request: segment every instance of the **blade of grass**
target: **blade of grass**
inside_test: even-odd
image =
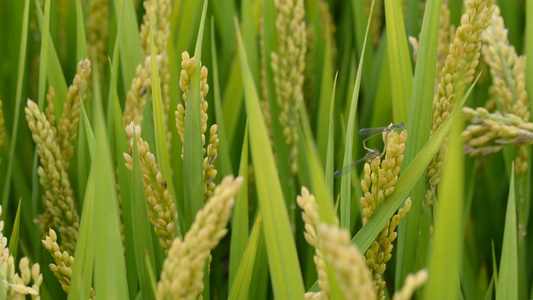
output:
[[[436,68],[438,33],[440,22],[440,14],[441,0],[427,1],[420,39],[420,44],[414,78],[407,123],[407,129],[409,137],[404,156],[404,165],[409,166],[413,161],[415,156],[424,146],[428,140],[431,126],[432,110],[432,102],[434,91]],[[395,286],[402,286],[404,278],[413,270],[417,245],[420,220],[422,212],[422,204],[425,193],[425,176],[420,176],[411,194],[412,205],[410,211],[398,227],[398,257],[396,264]]]
[[[331,196],[331,191],[327,186],[321,162],[313,138],[306,109],[303,105],[300,105],[300,112],[301,122],[299,130],[299,135],[305,138],[299,141],[300,144],[301,158],[307,162],[302,164],[305,172],[312,174],[306,181],[310,181],[311,193],[315,196],[318,207],[320,221],[332,225],[336,225],[337,223],[333,206],[333,199]],[[332,265],[328,263],[326,265],[329,282],[329,296],[333,299],[344,299],[342,292],[337,281],[334,269]]]
[[[333,178],[334,168],[334,152],[335,154],[334,145],[334,132],[335,124],[333,115],[335,110],[335,99],[337,83],[338,71],[335,76],[331,93],[330,107],[329,118],[328,139],[327,143],[325,175],[326,183],[329,190],[329,194],[333,196],[334,190],[334,182]]]
[[[215,113],[217,128],[217,132],[219,139],[219,144],[218,148],[219,158],[221,165],[222,177],[233,173],[231,163],[229,151],[229,146],[225,128],[225,123],[223,115],[223,107],[221,102],[220,89],[220,85],[218,69],[217,51],[215,37],[214,23],[212,20],[211,39],[211,51],[213,63],[213,77],[214,99]],[[246,185],[245,183],[243,189]]]
[[[394,119],[395,123],[407,120],[407,115],[409,111],[409,103],[411,92],[413,79],[405,29],[403,18],[403,11],[401,6],[401,2],[392,0],[385,0],[385,13],[387,34],[389,63],[391,78],[393,108]]]
[[[514,169],[514,165],[513,165],[509,190],[509,194],[507,206],[504,234],[502,246],[502,250],[500,262],[499,277],[500,279],[497,285],[496,299],[519,299],[518,292],[518,266],[517,243],[517,224],[515,194]]]
[[[45,5],[44,28],[42,32],[42,36],[41,51],[40,56],[41,60],[39,66],[39,83],[38,102],[39,108],[42,112],[45,102],[46,84],[47,79],[46,75],[47,75],[48,50],[49,52],[48,42],[50,38],[49,29],[50,31],[50,9],[51,1],[46,1]],[[60,117],[62,115],[56,115],[56,117]]]
[[[421,9],[420,11],[421,0],[407,0],[407,5],[406,3],[407,9],[406,26],[407,36],[415,36],[421,32],[420,27],[420,19]],[[438,22],[441,18],[437,18],[436,21]],[[449,1],[452,2],[459,2],[457,1]],[[426,5],[426,12],[428,11]]]
[[[173,14],[176,17],[170,18],[177,20],[174,27],[172,27],[176,30],[170,32],[176,32],[175,37],[177,37],[175,42],[175,49],[179,53],[193,46],[196,36],[195,34],[199,28],[200,19],[199,17],[203,6],[201,1],[182,1],[182,3]]]
[[[83,59],[88,58],[87,49],[86,36],[84,22],[81,0],[75,0],[76,10],[76,38],[77,44],[76,61],[80,61]]]
[[[47,72],[47,78],[50,86],[54,87],[56,97],[54,99],[54,109],[57,120],[62,115],[63,111],[63,104],[66,99],[67,93],[67,85],[59,59],[55,48],[53,42],[51,38],[48,39]],[[38,20],[40,30],[43,38],[45,34],[44,28],[45,19],[40,5],[39,0],[35,0],[35,4]]]
[[[95,117],[95,124],[94,128],[95,136],[95,157],[92,167],[95,175],[94,182],[98,190],[95,193],[95,201],[94,205],[95,213],[94,227],[95,241],[95,291],[98,296],[105,299],[128,299],[128,293],[127,280],[119,227],[120,223],[118,209],[118,203],[114,183],[114,176],[113,165],[111,158],[110,149],[106,135],[104,116],[100,101],[93,101]]]
[[[311,185],[310,190],[316,198],[319,212],[320,221],[332,225],[336,225],[336,218],[333,206],[333,199],[331,195],[331,192],[327,186],[322,165],[319,156],[318,151],[314,142],[306,111],[304,107],[300,105],[301,127],[301,134],[304,138],[305,144],[303,156],[307,158],[307,162],[310,176]]]
[[[134,5],[132,1],[122,0],[115,0],[114,2],[115,18],[118,20],[123,19],[121,21],[120,47],[123,49],[128,49],[128,51],[120,51],[121,67],[124,87],[129,87],[136,73],[135,70],[138,64],[142,63],[143,61],[139,36],[139,26],[137,22]]]
[[[463,126],[462,122],[456,119],[453,130],[450,136],[448,148],[448,156],[443,169],[438,197],[438,208],[435,220],[433,242],[428,264],[429,270],[429,279],[424,291],[424,299],[456,299],[460,292],[459,281],[459,270],[461,262],[461,250],[463,242],[462,228],[464,195],[464,160],[460,136]]]
[[[270,289],[270,273],[264,234],[264,230],[259,233],[259,238],[256,252],[256,256],[255,261],[253,267],[251,280],[250,285],[250,290],[254,292],[255,299],[260,300],[267,300]]]
[[[241,156],[239,171],[239,176],[245,180],[236,198],[234,209],[232,216],[231,225],[230,260],[228,286],[232,287],[237,272],[245,251],[249,233],[248,209],[248,153],[248,126],[246,126]],[[254,251],[254,258],[255,256],[255,249]]]
[[[15,217],[11,236],[9,240],[9,251],[12,256],[13,256],[13,260],[16,262],[17,261],[18,249],[19,240],[20,224],[20,217],[21,205],[22,199],[19,199],[19,202],[17,207],[17,211]]]
[[[259,49],[257,41],[258,39],[258,26],[259,22],[255,19],[254,9],[252,0],[243,0],[241,3],[241,22],[242,24],[241,29],[244,42],[247,53],[248,61],[255,85],[259,86],[260,75],[260,58],[258,57]],[[235,39],[235,35],[234,28],[231,28],[232,35],[230,40],[227,35],[222,35],[224,37],[223,41],[227,40],[231,42],[229,49],[230,54],[233,50]],[[230,18],[226,18],[228,26],[227,32],[231,26],[229,20],[236,13],[234,11],[233,14],[228,16]]]
[[[496,256],[494,242],[494,240],[491,240],[491,252],[493,277],[494,278],[495,290],[497,293],[498,285],[498,270]]]
[[[346,137],[346,141],[343,165],[346,166],[352,161],[353,141],[356,113],[358,102],[362,75],[365,58],[365,53],[368,34],[371,21],[371,18],[368,18],[361,54],[351,101]],[[340,227],[350,230],[351,200],[351,183],[350,185],[351,176],[344,176],[341,180],[340,216]],[[372,1],[372,5],[370,11],[370,15],[373,15],[374,5],[374,1]],[[353,171],[354,176],[357,176]]]
[[[111,67],[110,86],[108,99],[110,104],[109,114],[112,123],[109,129],[114,129],[116,158],[117,162],[118,176],[119,185],[122,192],[122,213],[124,229],[125,254],[128,284],[129,294],[134,295],[138,290],[138,277],[143,276],[138,273],[137,266],[145,263],[144,258],[136,258],[135,253],[135,240],[134,227],[136,216],[133,212],[132,201],[132,194],[127,191],[132,191],[132,176],[130,171],[126,168],[123,158],[123,153],[128,153],[129,151],[127,139],[124,128],[123,113],[119,101],[117,90],[119,55],[123,23],[123,13],[119,20]],[[146,253],[150,257],[154,258],[154,253],[152,248],[152,252]]]
[[[91,289],[94,260],[94,231],[92,230],[94,227],[93,221],[95,192],[94,173],[91,168],[89,172],[86,183],[86,187],[83,201],[81,201],[83,208],[80,223],[76,252],[74,253],[75,259],[72,273],[69,297],[69,299],[76,299],[76,297],[85,298],[89,297]],[[86,138],[86,143],[89,150],[91,161],[94,160],[95,144],[95,138],[84,107],[85,106],[81,105],[80,118],[81,116],[80,128],[83,127],[85,131],[84,137]]]
[[[262,220],[262,215],[260,210],[253,227],[241,260],[233,282],[230,286],[231,287],[228,299],[232,300],[249,298],[249,289],[251,280],[249,280],[252,276],[252,272],[255,260]]]
[[[238,9],[237,11],[238,4],[233,1],[211,1],[212,5],[211,10],[214,16],[214,19],[217,31],[220,36],[225,38],[220,39],[220,50],[219,54],[222,72],[227,71],[234,49],[235,43],[235,28],[233,28],[231,20],[232,20],[233,16],[238,14]],[[249,9],[245,15],[251,15],[250,11]],[[243,22],[246,16],[242,15]]]
[[[200,105],[201,100],[200,95],[200,79],[201,57],[203,35],[207,5],[207,1],[204,1],[202,15],[195,51],[195,72],[190,79],[190,87],[185,120],[184,154],[183,157],[184,162],[183,166],[184,192],[185,196],[184,200],[187,206],[186,213],[187,226],[184,230],[185,233],[191,225],[195,215],[203,207],[204,201],[203,178],[202,172],[203,168],[202,159],[202,143],[201,128]]]
[[[235,149],[230,148],[230,154],[235,152],[236,149],[240,149],[240,145],[237,145],[236,139],[239,128],[239,122],[243,104],[243,93],[242,78],[240,62],[237,56],[235,56],[228,72],[226,83],[222,99],[222,107],[224,120],[227,130],[226,129],[227,134],[228,144],[231,148],[234,145]],[[235,160],[238,159],[238,155],[231,158]]]
[[[271,149],[266,128],[259,104],[259,99],[247,61],[246,52],[239,30],[237,33],[245,93],[246,110],[249,119],[254,121],[250,123],[250,141],[253,164],[256,171],[256,182],[259,200],[263,213],[263,224],[274,295],[278,299],[303,299],[304,291],[302,278],[294,240],[291,232],[288,213],[285,205],[280,183]],[[239,27],[236,20],[235,26],[238,31]]]
[[[18,134],[18,129],[22,96],[23,81],[27,46],[29,11],[29,0],[25,1],[22,25],[22,35],[20,44],[20,48],[18,66],[17,80],[14,117],[13,127],[11,136],[12,138],[9,150],[9,158],[7,161],[7,171],[5,175],[4,186],[4,190],[2,196],[2,207],[4,211],[9,211],[9,196],[11,184],[11,179],[15,157],[15,151]]]
[[[168,190],[172,197],[175,198],[175,192],[173,183],[171,179],[172,178],[166,138],[166,131],[164,121],[164,116],[162,104],[161,87],[158,71],[156,53],[153,32],[153,25],[150,19],[150,35],[151,69],[151,86],[152,94],[153,116],[155,128],[156,147],[158,163],[163,176],[166,180]]]
[[[94,158],[94,151],[95,145],[94,147],[95,141],[94,134],[93,132],[85,109],[84,106],[80,106],[80,112],[81,118],[80,127],[82,123],[83,124],[83,128],[85,132],[84,136],[86,139],[87,147],[89,151],[89,155],[91,160],[95,159]]]
[[[333,205],[333,199],[331,196],[331,191],[327,186],[326,181],[323,175],[323,170],[316,147],[313,142],[310,126],[303,126],[307,119],[306,116],[306,111],[304,107],[300,105],[300,112],[302,127],[308,127],[304,130],[300,128],[300,135],[304,137],[305,147],[300,147],[306,150],[301,152],[308,164],[308,170],[309,174],[313,174],[310,178],[312,188],[310,188],[312,194],[314,195],[317,202],[320,222],[335,226],[337,225],[337,221]],[[333,267],[330,263],[326,263],[327,272],[329,280],[329,295],[331,299],[344,299],[343,295],[336,277],[336,273]]]
[[[334,84],[332,80],[333,76],[333,72],[330,34],[325,34],[325,42],[323,62],[321,77],[320,93],[318,106],[317,135],[317,143],[322,163],[326,163],[327,159],[327,150],[329,145],[327,141],[332,127],[333,118],[331,109],[330,110],[328,119],[328,106],[332,109],[333,105],[335,92],[334,88]],[[325,31],[330,33],[330,26],[327,21],[325,24]]]
[[[42,31],[42,39],[40,53],[41,56],[39,64],[38,100],[39,111],[43,111],[44,109],[47,80],[48,53],[49,51],[48,42],[51,38],[49,33],[50,27],[50,11],[51,1],[46,1],[45,4],[44,29]],[[36,146],[33,155],[32,182],[32,195],[31,202],[34,209],[37,209],[39,201],[39,177],[37,173],[39,163],[38,150]],[[54,102],[60,101],[54,98]],[[56,117],[61,116],[56,114]]]
[[[375,0],[372,0],[371,8],[368,16],[364,7],[367,5],[365,0],[352,0],[351,2],[353,26],[354,26],[355,42],[356,46],[357,54],[359,54],[360,60],[357,64],[364,65],[363,74],[371,74],[373,58],[374,51],[372,43],[366,43],[368,32],[368,28],[372,18],[368,17],[373,15],[374,5]],[[363,53],[367,53],[364,56]]]
[[[168,45],[167,52],[169,56],[169,63],[170,81],[169,85],[170,105],[173,112],[181,100],[181,93],[179,85],[180,69],[180,60],[173,46],[170,42]],[[183,190],[183,161],[180,157],[171,160],[173,171],[173,180],[175,191],[178,191],[175,195],[174,201],[179,216],[185,216],[184,207],[183,192],[178,192]],[[183,149],[181,138],[173,138],[171,141],[171,149]],[[172,124],[168,123],[172,136],[178,137],[178,132],[174,122],[171,121]],[[185,228],[185,218],[179,217],[178,224],[180,228]],[[170,119],[175,120],[172,116]],[[219,128],[219,134],[220,132],[220,126]]]
[[[493,299],[494,281],[494,276],[492,276],[491,279],[490,283],[485,295],[484,299],[487,300],[491,300]]]
[[[76,149],[77,155],[76,154],[77,170],[77,183],[78,181],[77,199],[82,199],[85,194],[86,185],[90,168],[90,164],[89,149],[87,143],[87,139],[85,135],[86,129],[86,125],[84,121],[79,123],[78,130],[77,145]],[[83,113],[86,114],[85,110],[84,105],[80,105],[83,107]],[[80,200],[80,206],[82,203]]]
[[[83,204],[83,208],[81,216],[78,238],[74,255],[75,258],[73,267],[68,299],[88,299],[90,294],[92,281],[94,257],[95,253],[95,231],[93,230],[96,219],[94,211],[98,188],[95,181],[95,170],[91,168],[88,179],[85,197]]]
[[[359,114],[361,119],[360,121],[361,127],[380,127],[390,124],[392,119],[396,123],[405,122],[406,119],[396,121],[393,108],[394,104],[394,100],[392,100],[392,84],[390,66],[390,61],[388,51],[388,47],[387,32],[385,31],[382,39],[378,45],[376,53],[374,57],[374,66],[375,76],[373,76],[371,80],[375,83],[373,89],[372,88],[373,94],[363,98],[364,101],[368,101],[366,105],[363,105],[360,113]],[[383,142],[379,139],[371,139],[369,145],[370,149]]]
[[[145,252],[145,257],[147,272],[150,278],[150,282],[152,289],[154,292],[157,291],[157,278],[154,272],[153,266],[150,261],[150,259],[147,252],[146,254]]]

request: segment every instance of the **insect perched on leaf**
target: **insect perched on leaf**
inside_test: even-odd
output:
[[[346,174],[353,170],[356,166],[364,161],[371,161],[377,157],[381,157],[385,154],[386,148],[387,138],[385,137],[383,152],[376,148],[372,149],[366,146],[366,141],[384,132],[389,132],[393,130],[401,130],[406,124],[402,122],[398,124],[392,124],[388,126],[368,128],[364,128],[358,131],[360,135],[368,135],[370,136],[363,140],[363,148],[369,152],[365,156],[355,162],[348,165],[334,172],[334,177],[336,178],[341,177]]]

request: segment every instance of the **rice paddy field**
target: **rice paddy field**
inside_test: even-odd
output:
[[[533,0],[135,0],[1,0],[0,9],[0,299],[261,299],[533,299],[533,243],[531,222],[533,69],[533,49]]]

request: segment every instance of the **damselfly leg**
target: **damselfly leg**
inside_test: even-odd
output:
[[[360,130],[359,129],[359,134],[362,135],[368,135],[370,136],[363,140],[363,146],[365,150],[369,151],[369,153],[372,153],[374,149],[369,148],[366,146],[366,142],[376,136],[383,133],[383,132],[387,132],[387,133],[393,130],[401,130],[405,125],[404,121],[398,124],[392,124],[388,126],[378,127],[368,128],[364,128]],[[385,155],[386,150],[387,136],[384,141],[384,147],[381,156]]]
[[[356,166],[365,161],[371,161],[377,157],[381,156],[379,149],[375,148],[376,149],[371,149],[365,156],[358,160],[334,172],[334,177],[336,178],[341,177],[347,174],[353,170]]]

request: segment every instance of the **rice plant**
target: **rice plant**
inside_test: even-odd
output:
[[[349,0],[217,0],[207,1],[157,0],[21,0],[0,2],[0,278],[0,299],[475,299],[533,299],[533,239],[529,237],[532,193],[533,86],[533,29],[533,2],[520,0]]]

